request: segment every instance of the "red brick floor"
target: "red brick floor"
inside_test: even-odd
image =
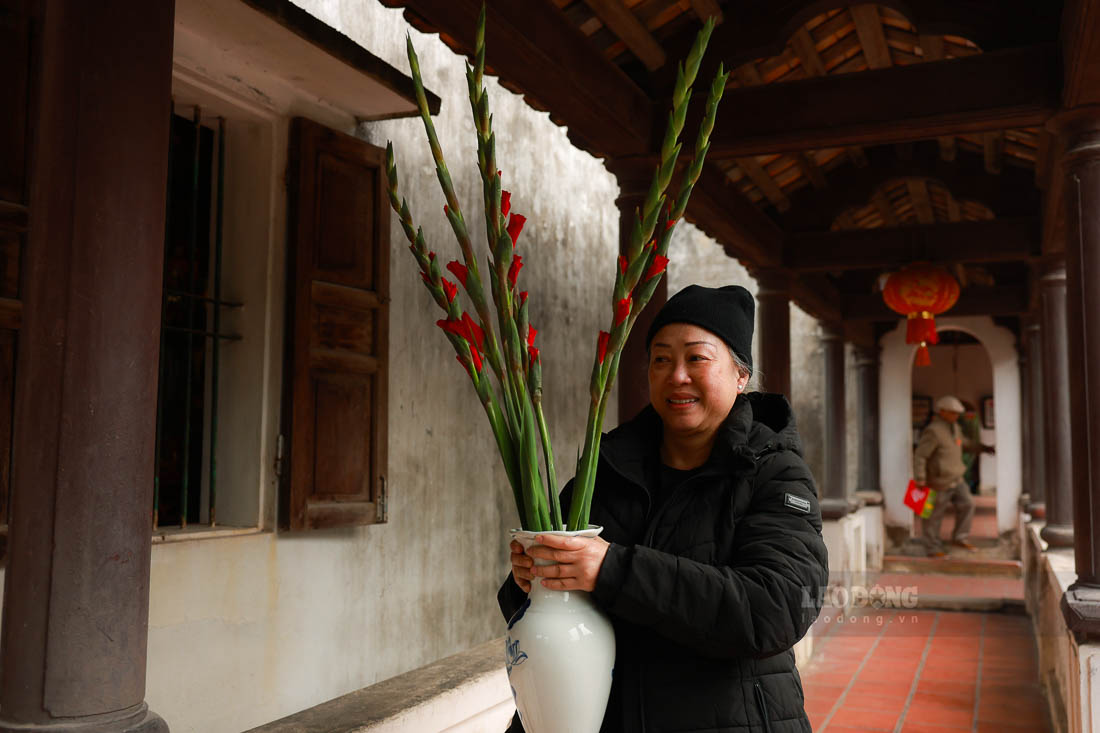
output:
[[[897,588],[911,588],[914,595],[941,596],[950,596],[958,598],[997,598],[1022,601],[1024,597],[1023,579],[982,575],[923,574],[910,573],[868,572],[867,577],[867,585]]]
[[[816,733],[847,733],[855,731],[891,731],[895,733],[949,733],[960,731],[1023,733],[1049,733],[1050,727],[1038,683],[1034,638],[1028,617],[1013,615],[912,610],[869,611],[837,621],[823,618],[815,633],[815,654],[802,673],[807,712]]]

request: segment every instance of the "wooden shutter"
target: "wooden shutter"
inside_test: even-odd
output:
[[[29,188],[27,174],[31,104],[32,60],[35,52],[29,3],[25,0],[0,0],[0,68],[4,69],[5,80],[0,88],[0,152],[0,558],[4,552],[9,503],[12,451],[12,426],[17,338],[22,318],[22,306],[19,289],[21,257],[25,244],[29,218],[28,204]]]
[[[386,521],[385,496],[387,427],[389,210],[384,186],[384,150],[299,117],[292,121],[288,176],[289,196],[287,319],[283,447],[290,465],[284,467],[280,507],[282,525],[293,530],[352,526]]]

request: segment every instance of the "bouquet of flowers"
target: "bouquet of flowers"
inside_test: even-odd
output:
[[[484,87],[486,10],[483,5],[477,28],[474,63],[465,66],[477,142],[478,165],[482,181],[488,257],[482,271],[430,116],[415,49],[407,36],[407,50],[419,108],[445,200],[444,211],[463,256],[442,266],[435,252],[428,248],[421,228],[416,226],[406,200],[399,196],[398,176],[392,143],[387,145],[388,194],[417,262],[424,285],[445,316],[436,322],[454,348],[486,413],[510,483],[523,528],[531,531],[580,530],[588,525],[602,425],[624,345],[636,319],[652,295],[668,263],[667,251],[675,225],[682,216],[703,166],[716,113],[728,76],[720,66],[711,85],[692,160],[682,174],[675,198],[667,195],[681,149],[680,138],[699,65],[714,25],[711,19],[704,24],[684,64],[679,65],[669,118],[656,169],[643,206],[637,211],[627,253],[618,257],[608,329],[598,332],[590,386],[590,404],[583,448],[579,456],[567,527],[563,524],[553,452],[542,407],[543,388],[540,355],[535,343],[537,331],[529,321],[528,291],[519,290],[519,274],[524,264],[517,246],[526,218],[511,211],[510,193],[502,188],[502,174],[498,167],[488,96]],[[472,307],[473,316],[460,302],[460,285]]]

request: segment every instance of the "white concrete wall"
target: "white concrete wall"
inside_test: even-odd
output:
[[[977,338],[987,350],[993,370],[993,388],[997,425],[995,465],[998,531],[1004,532],[1014,528],[1019,520],[1016,505],[1022,489],[1021,395],[1018,356],[1014,336],[1009,330],[995,325],[990,317],[944,317],[936,319],[939,330],[961,330]],[[912,474],[911,435],[911,392],[912,364],[917,347],[905,344],[905,322],[901,319],[898,328],[881,338],[880,397],[880,468],[887,526],[912,527],[912,511],[902,503],[907,483]]]
[[[262,498],[255,532],[160,543],[153,548],[147,701],[179,733],[217,733],[244,730],[467,649],[503,633],[494,592],[507,571],[506,530],[518,522],[482,410],[435,322],[439,316],[420,282],[396,220],[391,220],[389,524],[361,528],[289,534],[271,532],[275,502],[272,467],[279,421],[283,316],[283,185],[287,116],[301,113],[380,145],[393,139],[405,195],[430,244],[445,261],[457,257],[419,119],[340,125],[341,116],[303,102],[270,102],[276,154],[274,250],[259,270],[266,299],[249,301],[250,316],[260,310],[265,347],[256,432],[236,434],[231,445],[256,462],[260,485],[222,486],[220,492],[251,491]],[[599,328],[610,319],[609,301],[618,240],[617,184],[599,161],[571,147],[564,130],[489,78],[500,164],[514,210],[529,217],[518,247],[526,263],[520,282],[530,292],[531,316],[543,357],[547,417],[564,480],[583,436],[590,365]],[[444,99],[436,125],[476,241],[480,241],[480,185],[462,61],[437,38],[412,31],[427,86]],[[399,12],[362,0],[302,1],[301,6],[399,69],[408,70],[404,44],[409,27]],[[262,93],[249,103],[263,107]]]

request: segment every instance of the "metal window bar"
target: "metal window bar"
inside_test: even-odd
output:
[[[222,309],[242,307],[241,303],[222,299],[222,271],[225,163],[225,119],[218,116],[216,131],[216,183],[213,188],[213,253],[206,240],[206,255],[209,276],[200,290],[198,272],[204,252],[200,252],[200,228],[210,229],[210,220],[202,221],[200,201],[203,164],[203,122],[201,108],[194,106],[190,122],[192,152],[189,162],[190,206],[187,214],[186,285],[183,289],[169,287],[174,228],[178,223],[180,202],[175,200],[173,185],[178,152],[172,149],[175,131],[170,136],[168,196],[162,302],[153,511],[152,522],[154,530],[160,525],[164,446],[166,442],[182,443],[179,451],[182,474],[178,495],[180,528],[187,528],[190,496],[192,489],[191,465],[195,448],[202,454],[202,445],[192,445],[193,395],[196,379],[192,365],[197,337],[209,341],[209,349],[203,347],[204,368],[200,371],[204,382],[209,375],[209,396],[208,423],[204,426],[207,446],[207,524],[212,527],[217,524],[217,453],[220,357],[222,341],[240,341],[241,335],[222,331]],[[185,345],[183,370],[185,374],[182,425],[166,425],[168,374],[171,358],[167,345],[169,334],[180,334]],[[172,324],[169,303],[184,303],[185,325]],[[202,308],[202,324],[197,324],[195,310]],[[172,125],[176,116],[173,108]]]

